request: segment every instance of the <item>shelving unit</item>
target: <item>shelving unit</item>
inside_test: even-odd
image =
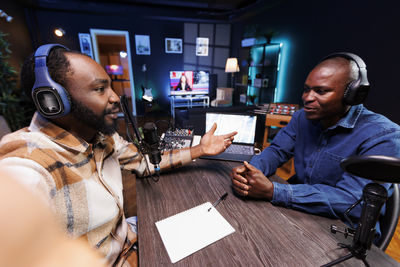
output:
[[[187,108],[191,108],[195,106],[209,107],[209,96],[207,95],[191,95],[183,96],[177,95],[175,96],[170,96],[171,114],[174,119],[175,117],[175,108],[183,107]]]
[[[242,80],[238,85],[247,85],[247,105],[258,104],[256,105],[275,102],[275,98],[277,85],[277,79],[279,70],[280,56],[282,44],[276,43],[265,43],[263,44],[257,44],[249,47],[245,47],[241,49],[240,57],[242,61],[241,65],[242,69],[240,73]],[[247,63],[247,66],[243,66],[243,61]]]

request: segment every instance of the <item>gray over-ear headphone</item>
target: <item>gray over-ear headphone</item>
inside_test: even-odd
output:
[[[46,64],[47,58],[51,50],[55,47],[61,47],[69,51],[69,49],[59,44],[47,44],[39,47],[34,54],[35,66],[34,73],[35,71],[35,82],[32,91],[32,97],[39,113],[46,118],[58,118],[64,116],[70,112],[71,106],[70,102],[68,98],[68,94],[65,89],[51,78]]]
[[[321,61],[331,58],[338,57],[342,57],[351,60],[355,62],[359,69],[359,75],[358,79],[353,81],[348,84],[345,90],[343,100],[344,104],[349,105],[355,105],[360,104],[364,101],[367,96],[370,89],[370,85],[367,78],[367,72],[366,65],[362,59],[358,56],[354,54],[346,52],[337,52],[324,57]]]

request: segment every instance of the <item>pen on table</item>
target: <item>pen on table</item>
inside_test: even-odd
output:
[[[212,208],[213,207],[215,208],[219,203],[225,199],[226,199],[226,198],[228,195],[228,193],[223,194],[216,202],[213,203],[215,204],[211,205],[213,206],[209,208],[208,211],[209,212]]]

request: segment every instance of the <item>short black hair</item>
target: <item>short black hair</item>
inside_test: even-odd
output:
[[[64,47],[57,47],[52,48],[46,60],[46,65],[47,65],[50,77],[57,83],[66,88],[67,82],[67,78],[68,74],[72,72],[69,60],[66,56],[66,53],[81,53],[74,51],[66,50]],[[35,69],[35,65],[34,52],[28,57],[27,57],[22,67],[21,72],[21,88],[27,95],[31,95],[32,89],[34,85],[35,81],[35,75],[34,71]]]

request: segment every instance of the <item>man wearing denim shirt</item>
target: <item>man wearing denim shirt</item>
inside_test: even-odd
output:
[[[280,130],[270,146],[259,155],[253,157],[251,161],[233,169],[232,174],[232,181],[234,190],[238,195],[268,200],[275,204],[311,213],[344,220],[344,212],[361,197],[363,188],[370,180],[360,178],[345,172],[341,169],[339,164],[341,160],[347,157],[357,155],[382,155],[400,157],[400,127],[385,117],[368,110],[361,104],[347,102],[345,98],[346,91],[350,83],[360,82],[361,74],[368,84],[366,77],[366,67],[362,71],[358,64],[346,55],[337,54],[329,57],[320,62],[309,74],[305,82],[302,98],[305,108],[294,114],[289,124]],[[282,184],[270,181],[267,177],[273,175],[278,167],[289,160],[293,155],[296,174],[288,180],[289,184]],[[353,222],[357,222],[361,212],[361,205],[357,205],[349,215]],[[383,184],[391,195],[390,184]],[[376,229],[379,233],[379,224]]]

